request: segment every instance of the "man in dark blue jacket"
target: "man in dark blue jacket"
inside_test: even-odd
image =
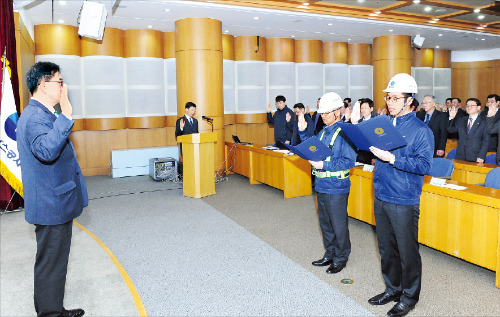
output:
[[[79,216],[88,202],[86,186],[69,136],[75,121],[72,118],[72,108],[67,95],[67,85],[63,83],[59,66],[49,62],[38,62],[29,69],[26,76],[27,84],[32,96],[19,119],[17,129],[17,140],[20,157],[25,205],[25,215],[26,221],[36,226],[37,251],[34,272],[34,304],[38,316],[84,316],[83,309],[65,310],[63,304],[66,276],[71,243],[73,219]],[[57,113],[53,108],[59,102],[62,114]]]
[[[384,305],[392,301],[398,302],[388,313],[389,316],[403,316],[409,313],[415,306],[418,301],[421,287],[422,265],[419,250],[418,235],[419,207],[424,175],[430,171],[434,149],[434,138],[432,132],[427,125],[416,117],[415,113],[411,111],[411,105],[417,90],[417,85],[414,79],[408,74],[401,73],[393,76],[384,92],[387,93],[385,100],[394,125],[408,145],[388,152],[374,147],[369,148],[376,157],[374,180],[375,199],[374,208],[377,238],[381,260],[382,275],[386,285],[384,292],[369,299],[369,303],[373,305]]]
[[[292,110],[287,107],[286,103],[286,99],[283,95],[278,95],[275,99],[277,109],[273,116],[271,112],[272,108],[270,104],[268,104],[267,111],[267,117],[268,123],[274,125],[274,129],[275,143],[279,142],[289,144],[291,143],[294,122]]]
[[[348,223],[347,205],[350,188],[349,170],[355,166],[356,153],[350,142],[337,124],[340,119],[343,102],[339,95],[330,91],[321,98],[318,111],[326,125],[318,135],[322,142],[333,150],[333,154],[322,161],[308,161],[312,165],[315,178],[315,189],[317,193],[318,209],[320,226],[322,231],[325,253],[322,259],[312,262],[316,266],[323,266],[330,265],[326,272],[331,274],[340,272],[346,265],[351,251],[351,245],[349,236]],[[307,140],[310,136],[307,130],[308,124],[302,113],[299,117],[298,129],[302,140]]]

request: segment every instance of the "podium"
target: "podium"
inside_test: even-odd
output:
[[[215,194],[215,179],[214,156],[214,143],[217,138],[216,133],[200,133],[178,136],[177,141],[182,143],[183,159],[183,195],[188,197],[199,198]]]

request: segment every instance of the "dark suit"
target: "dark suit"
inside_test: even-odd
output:
[[[467,130],[468,121],[469,117],[463,117],[458,119],[449,120],[448,133],[458,133],[458,142],[456,155],[456,159],[465,161],[476,162],[477,158],[485,159],[490,141],[490,135],[486,129],[486,121],[484,117],[478,115],[469,132]]]
[[[434,150],[433,157],[438,157],[435,153],[439,150],[445,150],[447,141],[447,137],[448,133],[447,131],[448,123],[448,118],[446,114],[435,109],[432,114],[428,123],[429,128],[432,130],[434,137]],[[425,121],[426,112],[420,112],[416,114],[420,120]]]
[[[38,316],[59,316],[63,310],[63,304],[65,283],[72,236],[72,220],[80,215],[88,202],[86,186],[79,166],[73,146],[69,138],[74,122],[63,115],[57,117],[38,101],[31,99],[28,105],[24,110],[17,125],[17,140],[20,157],[25,205],[25,217],[27,222],[36,225],[37,254],[34,269],[34,304]]]
[[[298,129],[298,119],[297,117],[295,121],[294,119],[294,126],[292,136],[292,140],[291,144],[295,146],[301,143],[301,140]],[[307,124],[306,132],[309,137],[314,135],[314,124],[309,114],[305,113],[304,118]]]
[[[493,117],[486,117],[487,131],[488,133],[493,134],[500,135],[500,111],[497,111],[496,115]],[[500,165],[500,142],[498,141],[500,138],[497,139],[496,159],[496,163]]]
[[[316,135],[322,130],[325,125],[322,119],[320,113],[319,115],[317,111],[315,111],[312,116],[312,121],[315,126],[314,131],[314,135]]]
[[[460,108],[458,108],[457,111],[455,118],[455,120],[457,120],[463,117],[468,117],[468,113],[462,109]],[[458,139],[458,135],[456,132],[452,132],[448,131],[448,138],[453,139]],[[449,119],[449,113],[448,111],[447,115],[448,121]]]
[[[499,135],[497,130],[490,132],[490,141],[488,149],[488,152],[497,152],[497,163],[498,161],[498,149],[497,151],[498,142],[499,138],[498,137]],[[493,117],[493,122],[497,122],[500,121],[500,111],[497,111],[496,115]],[[488,107],[484,107],[486,108],[482,111],[481,111],[480,115],[486,118],[487,116],[488,111]],[[492,120],[487,120],[490,121]]]
[[[177,118],[176,125],[175,136],[177,137],[180,135],[186,135],[196,133],[198,133],[198,120],[194,118],[192,118],[193,122],[193,124],[191,124],[185,114],[184,116],[178,119]],[[183,119],[185,124],[183,130],[180,129],[180,120]]]

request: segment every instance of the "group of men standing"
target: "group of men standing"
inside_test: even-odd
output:
[[[418,301],[421,287],[422,266],[419,252],[418,233],[419,207],[424,175],[430,171],[434,149],[434,137],[429,126],[417,118],[411,107],[417,91],[417,84],[410,75],[402,73],[393,76],[385,90],[386,94],[385,98],[392,123],[407,142],[407,146],[390,151],[385,151],[371,146],[370,150],[376,158],[375,163],[374,182],[375,196],[374,207],[378,245],[381,258],[381,268],[386,287],[384,291],[368,300],[371,305],[384,305],[393,301],[397,302],[388,312],[388,316],[404,316],[412,310]],[[346,267],[351,250],[351,246],[348,227],[347,205],[350,188],[349,170],[354,167],[356,158],[355,148],[338,124],[341,120],[345,102],[333,91],[322,96],[319,101],[317,115],[321,116],[324,126],[316,136],[332,150],[333,154],[322,161],[310,161],[315,179],[315,189],[317,193],[319,222],[322,233],[325,252],[322,258],[311,263],[316,266],[329,266],[326,272],[330,274],[338,273]],[[315,133],[310,126],[314,121],[303,110],[303,106],[298,105],[295,129],[291,110],[286,107],[284,96],[276,99],[278,110],[273,118],[268,104],[268,122],[274,123],[276,141],[293,143],[296,130],[300,141],[305,141]],[[359,122],[359,114],[353,113],[353,122]]]

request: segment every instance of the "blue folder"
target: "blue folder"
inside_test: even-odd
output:
[[[359,149],[369,151],[369,147],[373,146],[387,151],[402,147],[407,145],[406,141],[396,129],[388,117],[384,115],[380,115],[358,124],[342,123],[338,123],[342,130]]]
[[[315,161],[323,161],[326,157],[330,156],[334,153],[328,146],[321,142],[319,138],[315,136],[310,137],[310,138],[296,146],[288,145],[289,144],[284,144],[287,148],[295,154],[302,158],[306,160]]]

